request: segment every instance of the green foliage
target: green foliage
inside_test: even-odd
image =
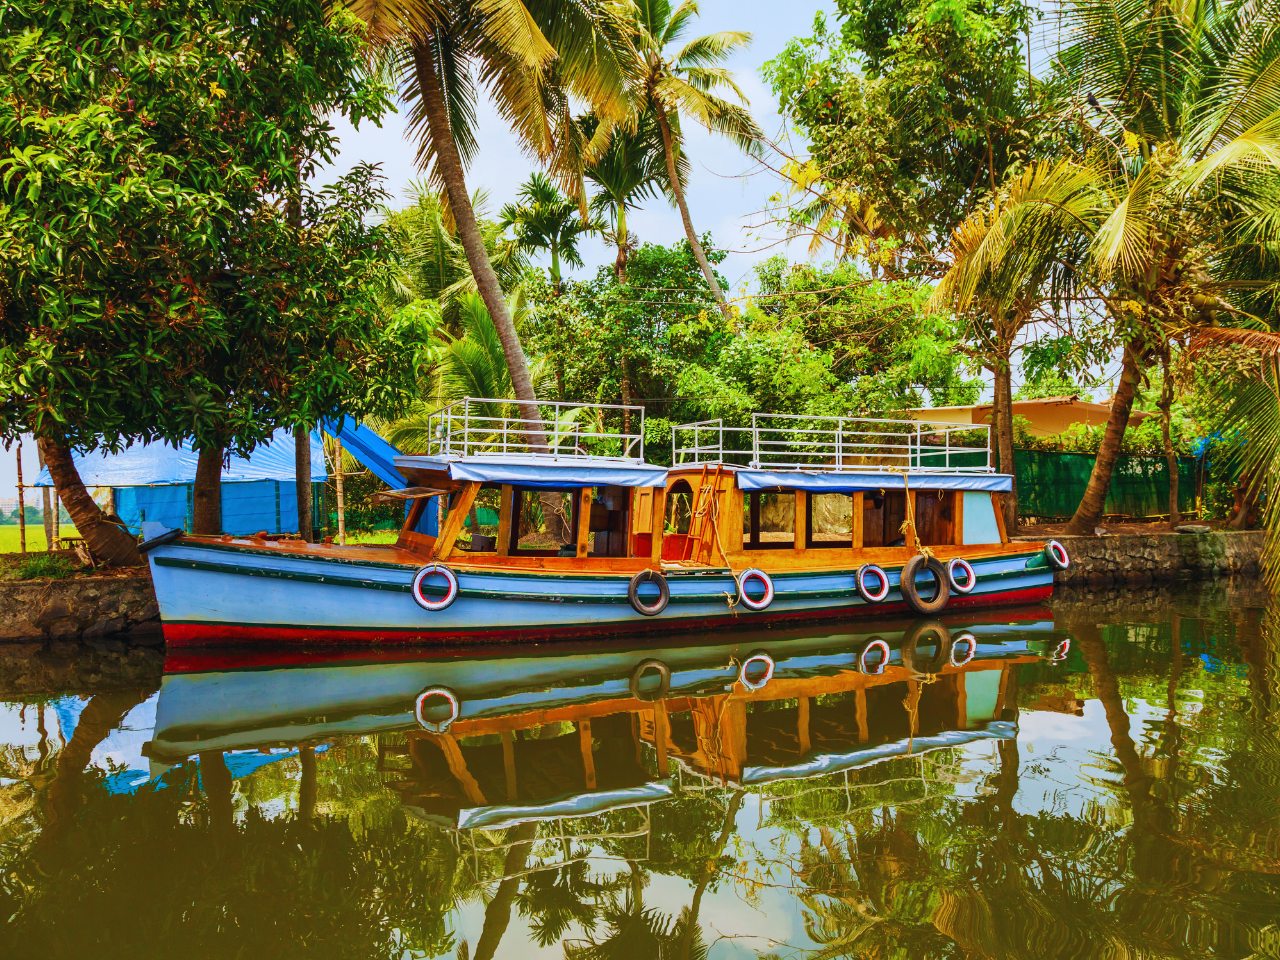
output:
[[[343,15],[328,19],[318,0],[144,4],[24,0],[5,4],[0,45],[0,404],[0,436],[32,430],[82,448],[154,439],[225,445],[244,455],[281,425],[395,406],[412,374],[403,351],[383,342],[376,292],[384,286],[388,248],[382,231],[365,223],[381,196],[374,170],[363,166],[320,192],[304,181],[337,151],[329,114],[376,119],[388,104],[386,88],[362,71],[362,42]]]
[[[76,572],[76,566],[66,557],[58,554],[44,553],[32,553],[18,563],[16,571],[16,579],[21,580],[50,579],[62,579],[70,576]]]
[[[554,288],[559,289],[561,283],[560,260],[573,267],[584,266],[578,247],[581,237],[602,231],[603,222],[583,218],[577,206],[565,198],[545,174],[534,172],[518,193],[519,203],[505,205],[500,212],[499,227],[513,227],[516,246],[525,251],[545,251],[551,255],[551,279]]]

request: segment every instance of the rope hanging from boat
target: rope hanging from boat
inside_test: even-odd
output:
[[[706,482],[706,471],[704,466],[703,478],[699,488],[699,504],[696,510],[691,511],[690,530],[692,531],[694,518],[704,521],[700,524],[698,542],[700,543],[708,521],[713,531],[715,544],[727,569],[736,583],[738,579],[738,572],[733,570],[722,542],[718,524],[719,511],[718,486],[722,468],[718,465],[709,488]],[[741,599],[741,589],[732,594],[724,592],[729,610],[736,616],[736,607]],[[697,559],[679,561],[681,565],[693,565],[698,563]]]
[[[891,468],[890,472],[900,474],[904,479],[905,502],[906,517],[900,527],[899,531],[905,538],[909,536],[913,545],[914,552],[929,559],[934,558],[934,554],[930,548],[922,544],[916,527],[914,502],[909,487],[909,478],[906,469]]]

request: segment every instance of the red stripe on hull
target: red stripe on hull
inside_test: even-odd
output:
[[[162,624],[166,644],[171,647],[280,643],[327,644],[429,644],[479,642],[513,642],[570,639],[593,636],[613,636],[678,632],[733,625],[741,627],[766,626],[784,622],[880,618],[893,615],[912,615],[904,602],[868,607],[857,607],[852,610],[826,610],[767,613],[685,620],[663,619],[596,626],[566,626],[508,630],[480,629],[467,631],[425,632],[394,630],[175,623]],[[1035,603],[1048,599],[1053,591],[1050,585],[1015,591],[952,598],[943,614],[953,610]]]

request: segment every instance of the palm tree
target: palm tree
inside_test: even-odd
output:
[[[1008,294],[1023,289],[1027,275],[1049,263],[1068,265],[1067,283],[1106,308],[1122,346],[1122,368],[1110,415],[1086,492],[1068,528],[1074,535],[1091,531],[1100,518],[1145,361],[1192,325],[1207,323],[1214,309],[1233,311],[1225,267],[1243,251],[1276,241],[1279,232],[1266,197],[1274,191],[1280,164],[1280,79],[1273,75],[1278,42],[1269,25],[1275,21],[1278,3],[1170,7],[1157,0],[1089,0],[1068,7],[1076,40],[1061,56],[1062,67],[1089,93],[1066,107],[1085,137],[1078,155],[1028,166],[1001,189],[992,210],[976,213],[958,228],[952,243],[953,265],[935,292],[934,302],[964,311],[995,278]]]
[[[405,77],[404,95],[412,104],[410,123],[419,140],[418,160],[427,168],[429,180],[441,188],[480,295],[496,327],[531,446],[545,444],[532,379],[466,186],[466,166],[478,148],[475,136],[475,108],[479,84],[484,87],[525,148],[568,182],[578,180],[583,147],[569,113],[570,96],[610,115],[619,114],[634,58],[618,7],[606,0],[577,0],[571,3],[537,0],[356,0],[352,9],[367,22],[371,38],[395,45],[396,64]]]
[[[692,224],[678,170],[683,156],[682,114],[711,131],[728,136],[750,156],[760,156],[762,133],[746,108],[748,102],[729,71],[720,65],[730,54],[750,43],[751,34],[739,31],[723,31],[693,39],[673,53],[669,51],[698,14],[697,2],[686,0],[673,10],[669,0],[641,0],[635,5],[634,42],[640,79],[635,88],[632,114],[621,126],[639,130],[642,115],[649,112],[656,120],[663,144],[668,184],[680,212],[687,239],[713,293],[727,317],[730,309]],[[724,88],[730,89],[742,105],[735,105],[712,92]]]
[[[633,243],[627,227],[627,213],[641,202],[662,193],[675,198],[669,185],[665,149],[660,129],[653,114],[646,112],[637,117],[634,128],[619,127],[613,130],[606,149],[585,167],[585,177],[599,189],[592,201],[593,209],[607,214],[614,226],[612,238],[617,248],[614,271],[616,279],[621,282],[625,273],[626,260]],[[593,137],[600,124],[596,117],[589,115],[578,120],[588,138]],[[688,159],[680,152],[676,162],[682,186],[687,181]]]
[[[605,226],[601,221],[584,218],[580,215],[577,206],[566,199],[545,174],[535,171],[517,194],[522,203],[505,205],[501,210],[499,225],[503,228],[514,227],[515,245],[525,251],[548,251],[551,257],[551,278],[554,291],[558,297],[562,289],[560,265],[561,259],[570,266],[580,268],[584,265],[577,243],[585,235],[601,232]]]

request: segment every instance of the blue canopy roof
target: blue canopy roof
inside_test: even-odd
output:
[[[778,488],[803,490],[815,492],[849,492],[879,490],[902,490],[908,485],[901,474],[885,472],[858,473],[838,471],[828,472],[737,470],[737,486],[746,492]],[[996,474],[959,474],[913,473],[907,479],[911,489],[1007,492],[1012,490],[1012,476]]]
[[[394,459],[400,455],[399,451],[371,429],[348,417],[339,420],[321,422],[321,429],[341,442],[346,450],[369,469],[376,476],[391,487],[397,489],[408,486],[408,480],[395,469]]]
[[[127,487],[194,483],[198,455],[185,440],[180,447],[175,448],[163,442],[136,444],[116,454],[103,450],[74,454],[74,460],[81,479],[87,487]],[[296,479],[296,447],[292,429],[277,430],[269,443],[258,447],[248,458],[232,457],[228,466],[222,470],[222,483],[267,480],[292,481]],[[327,480],[324,452],[318,431],[311,432],[311,470],[313,483]],[[47,466],[32,485],[40,487],[53,487]]]
[[[441,472],[456,480],[512,484],[527,488],[544,489],[596,486],[663,487],[667,486],[667,468],[643,463],[628,463],[600,458],[526,459],[471,458],[465,459],[423,456],[401,456],[395,458],[395,465],[402,471],[418,471]]]

